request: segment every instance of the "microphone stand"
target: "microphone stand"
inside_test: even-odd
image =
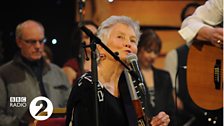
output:
[[[94,87],[94,104],[95,112],[94,110],[95,116],[95,126],[99,126],[99,121],[98,106],[97,91],[98,79],[97,62],[97,58],[96,43],[95,38],[94,38],[90,36],[84,31],[90,38],[90,45],[83,45],[81,46],[85,49],[81,51],[83,51],[86,49],[84,48],[90,47],[91,51],[91,68],[92,76],[92,80]],[[90,30],[88,29],[84,26],[83,21],[83,16],[85,12],[84,8],[85,6],[85,0],[81,0],[79,1],[79,5],[80,11],[79,9],[80,17],[80,24],[78,24],[83,26],[81,27],[85,27],[85,29]],[[81,58],[82,66],[82,71],[81,69],[82,73],[84,70],[84,65],[83,67],[84,61],[84,55],[82,55]],[[93,34],[91,31],[87,31],[90,32]]]
[[[83,41],[81,30],[79,33],[80,33],[80,40],[81,40],[80,44],[82,48],[80,48],[78,56],[79,63],[81,71],[81,73],[84,73],[84,65],[85,55],[84,50],[85,44],[84,46],[82,41]],[[85,13],[85,0],[79,0],[78,3],[79,7],[78,14],[79,12],[80,21],[78,22],[83,23],[83,21]]]
[[[98,77],[97,62],[97,55],[96,46],[96,42],[94,38],[90,37],[90,41],[91,55],[91,66],[92,76],[92,80],[94,87],[94,97],[95,101],[94,99],[95,104],[94,102],[95,112],[95,122],[96,126],[99,126],[99,122],[98,105],[97,93]]]

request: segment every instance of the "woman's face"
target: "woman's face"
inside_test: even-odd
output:
[[[138,53],[138,59],[139,63],[142,68],[147,68],[151,66],[154,62],[155,60],[158,56],[158,54],[157,54],[153,51],[148,51],[142,48],[141,48]]]
[[[114,52],[118,52],[119,54],[119,56],[122,61],[126,61],[126,57],[128,53],[137,53],[137,38],[135,33],[133,29],[127,25],[120,23],[119,23],[112,26],[109,36],[110,37],[106,40],[104,41],[107,41],[107,46]],[[108,58],[112,58],[108,53],[104,53],[106,54]]]

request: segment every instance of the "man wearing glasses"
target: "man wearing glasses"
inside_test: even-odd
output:
[[[29,107],[30,103],[35,97],[40,96],[44,96],[50,99],[53,104],[53,108],[60,108],[66,106],[68,96],[70,92],[70,87],[67,78],[60,68],[55,65],[51,63],[46,63],[43,58],[44,44],[46,41],[44,33],[44,28],[42,24],[36,21],[32,20],[28,20],[23,22],[16,27],[16,42],[20,50],[11,61],[0,67],[0,122],[0,126],[28,126],[31,120],[29,112]],[[15,97],[25,98],[26,106],[10,106],[12,101],[10,100]]]

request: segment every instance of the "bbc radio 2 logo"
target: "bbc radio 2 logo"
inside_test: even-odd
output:
[[[26,97],[10,97],[10,107],[26,107],[27,105],[26,101]]]
[[[45,120],[49,118],[53,112],[53,105],[51,101],[47,98],[42,96],[41,96],[34,98],[31,102],[29,108],[29,109],[31,116],[37,120]]]
[[[30,113],[33,118],[37,120],[45,120],[47,119],[52,115],[53,111],[53,105],[51,101],[47,98],[42,96],[41,96],[34,98],[31,102],[29,108]],[[10,107],[27,107],[26,98],[27,97],[10,97]]]

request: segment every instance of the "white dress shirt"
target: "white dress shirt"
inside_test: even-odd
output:
[[[204,26],[210,27],[215,26],[219,24],[223,21],[223,0],[207,0],[205,4],[198,7],[194,13],[194,14],[185,19],[182,24],[181,28],[182,29],[178,31],[179,33],[186,42],[189,43],[191,42],[201,28]]]

